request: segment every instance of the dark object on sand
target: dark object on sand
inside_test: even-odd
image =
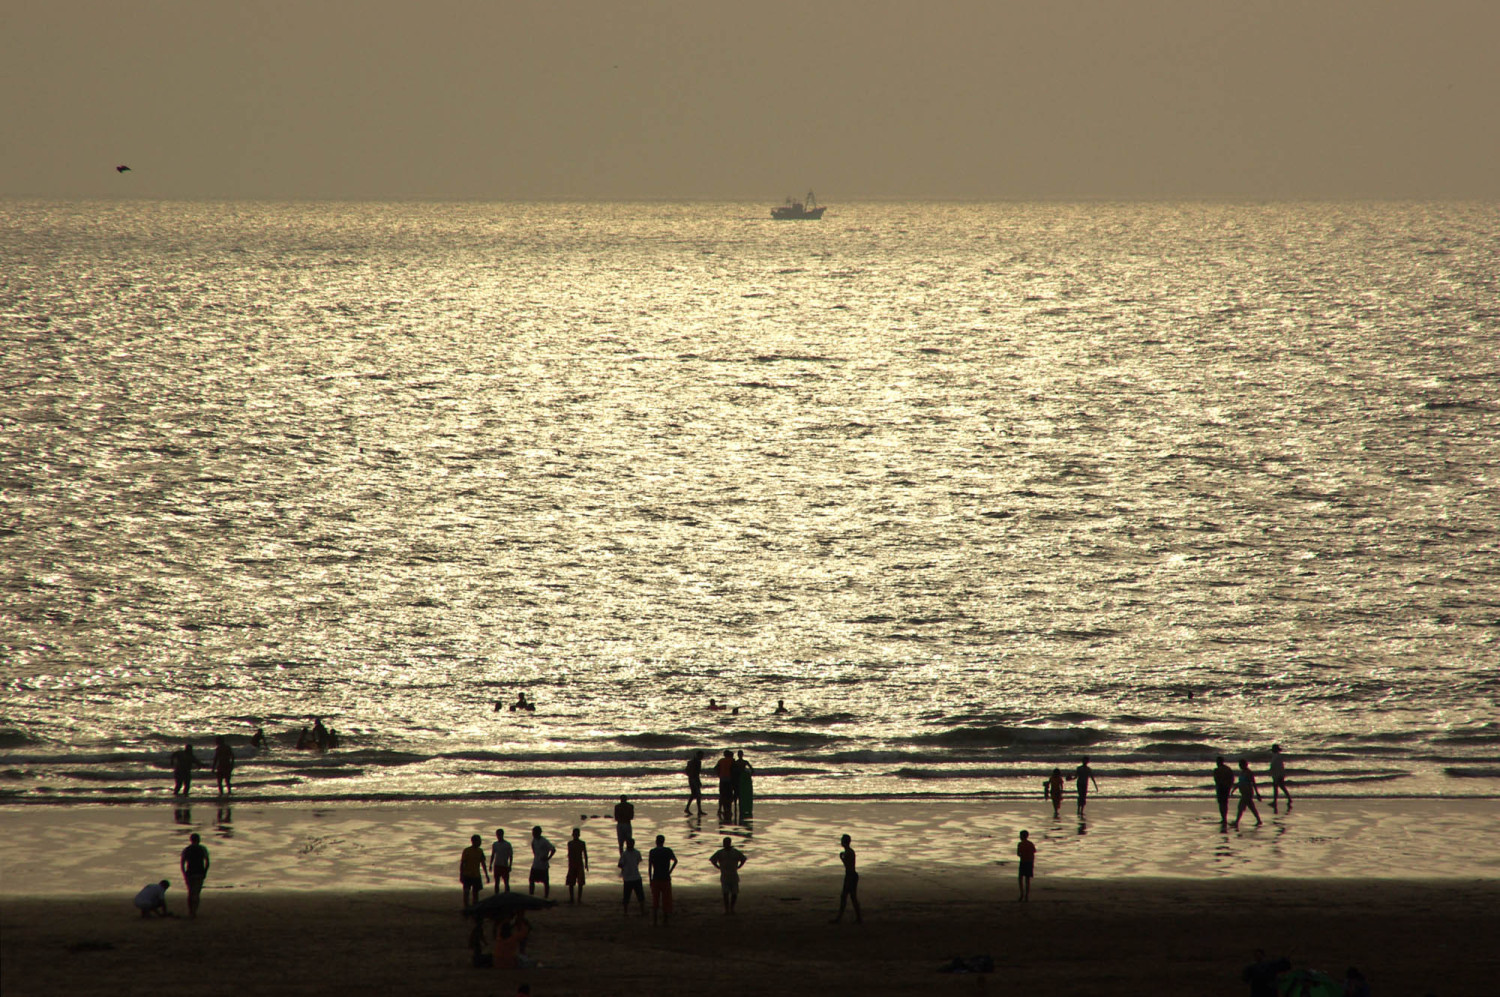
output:
[[[527,894],[506,891],[483,899],[463,911],[465,916],[494,918],[501,919],[510,917],[518,912],[541,910],[554,906],[558,902]]]
[[[994,973],[994,959],[986,954],[966,958],[955,956],[946,964],[939,968],[938,972],[947,973]]]
[[[117,173],[122,173],[131,171],[131,167],[122,164],[115,167]]]
[[[1279,992],[1286,997],[1344,997],[1345,991],[1343,986],[1327,974],[1314,969],[1302,968],[1281,977],[1278,981]]]
[[[72,953],[76,953],[100,951],[110,951],[115,949],[113,942],[93,940],[83,940],[66,946],[66,950]]]

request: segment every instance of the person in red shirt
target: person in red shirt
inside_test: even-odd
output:
[[[1016,851],[1019,858],[1019,870],[1018,874],[1019,894],[1018,900],[1022,902],[1029,902],[1029,893],[1034,871],[1035,856],[1037,851],[1036,847],[1029,839],[1029,833],[1022,829]]]

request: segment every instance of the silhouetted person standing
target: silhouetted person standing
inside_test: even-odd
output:
[[[580,829],[575,827],[572,831],[572,837],[567,843],[567,869],[565,881],[569,892],[569,903],[575,903],[574,889],[577,888],[576,902],[581,903],[583,889],[589,864],[586,843],[581,839]]]
[[[1216,765],[1212,773],[1218,807],[1221,815],[1221,829],[1227,827],[1228,819],[1227,815],[1230,797],[1233,790],[1235,779],[1234,772],[1227,764],[1224,758],[1221,754],[1216,761]]]
[[[733,801],[735,788],[734,781],[734,759],[731,751],[726,749],[716,764],[714,769],[718,777],[719,783],[719,814],[722,819],[733,820]]]
[[[550,860],[556,853],[555,847],[544,837],[540,826],[533,826],[531,846],[533,858],[528,881],[528,893],[534,894],[536,884],[541,883],[544,888],[544,898],[550,896]]]
[[[1089,765],[1089,759],[1086,755],[1080,764],[1075,770],[1075,778],[1077,785],[1077,810],[1082,813],[1086,806],[1090,781],[1096,791],[1099,787],[1097,781],[1093,776],[1092,770]]]
[[[488,878],[488,872],[480,834],[473,834],[470,846],[464,849],[461,855],[459,875],[463,891],[463,904],[465,908],[477,903],[481,897],[484,880]]]
[[[503,880],[505,891],[509,892],[509,881],[513,859],[513,847],[510,842],[505,839],[503,829],[497,828],[495,832],[495,841],[491,844],[490,865],[496,894],[501,891],[501,885]]]
[[[859,876],[856,866],[856,855],[850,835],[846,834],[841,837],[842,852],[838,855],[844,868],[844,875],[840,898],[839,911],[833,920],[836,924],[842,919],[847,903],[852,905],[856,923],[863,923],[857,894],[859,881]]]
[[[1020,839],[1017,846],[1017,853],[1019,860],[1018,874],[1019,892],[1018,899],[1022,902],[1029,901],[1029,892],[1034,872],[1035,855],[1037,851],[1036,847],[1029,839],[1029,832],[1023,829],[1019,835]]]
[[[695,752],[693,756],[689,761],[685,770],[689,784],[689,798],[683,812],[690,814],[695,800],[699,816],[703,814],[702,801],[702,763],[704,752],[700,750]]]
[[[183,748],[171,754],[171,764],[174,776],[174,786],[173,795],[189,796],[194,770],[203,767],[203,763],[196,757],[190,742],[184,742]]]
[[[1270,765],[1270,772],[1273,788],[1273,812],[1279,812],[1279,795],[1284,794],[1287,800],[1287,807],[1288,813],[1292,807],[1292,797],[1287,784],[1284,760],[1279,744],[1273,744]]]
[[[732,838],[725,836],[723,840],[723,847],[712,855],[709,862],[720,872],[721,885],[725,914],[734,914],[739,888],[739,871],[747,861],[746,856],[741,852],[733,847]]]
[[[632,838],[627,840],[617,863],[621,871],[623,887],[623,912],[628,914],[628,903],[633,894],[637,899],[641,915],[644,916],[644,893],[642,887],[640,866],[642,858]]]
[[[227,792],[232,792],[231,778],[235,763],[235,757],[234,753],[223,737],[216,737],[216,746],[211,763],[211,767],[216,779],[218,795],[222,795]]]
[[[671,877],[678,861],[673,850],[665,846],[665,835],[657,835],[656,846],[648,854],[648,868],[653,906],[653,924],[657,923],[658,911],[664,924],[669,918],[673,907]]]
[[[622,795],[619,802],[613,809],[613,816],[616,823],[617,840],[619,852],[623,852],[627,841],[633,837],[633,820],[635,813],[635,808],[628,800],[626,796]]]
[[[200,835],[194,832],[190,837],[190,844],[182,850],[180,857],[180,866],[187,889],[187,903],[190,917],[195,917],[199,906],[202,888],[210,867],[210,857],[208,851],[201,843]]]
[[[1239,797],[1236,817],[1232,825],[1237,829],[1244,812],[1247,808],[1255,816],[1257,827],[1263,823],[1254,802],[1262,798],[1249,767],[1248,761],[1241,759],[1239,765],[1238,785]]]

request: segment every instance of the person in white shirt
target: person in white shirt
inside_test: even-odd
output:
[[[503,829],[495,829],[496,840],[492,843],[490,860],[495,892],[499,894],[503,878],[505,891],[510,891],[509,883],[510,873],[513,862],[513,846],[505,839]]]
[[[623,883],[623,913],[628,914],[628,903],[632,894],[637,897],[640,914],[644,917],[644,893],[640,868],[642,854],[636,849],[634,839],[629,837],[625,842],[617,865],[620,869]]]
[[[150,883],[143,887],[134,898],[134,904],[140,912],[142,919],[155,914],[159,916],[171,916],[166,906],[165,893],[169,885],[169,880],[163,880],[157,883]]]
[[[544,837],[540,826],[533,826],[531,846],[533,859],[529,877],[529,893],[534,894],[536,883],[542,883],[544,890],[544,898],[550,896],[549,866],[550,860],[556,853],[555,847]]]
[[[1273,813],[1278,811],[1279,795],[1284,794],[1287,800],[1287,812],[1292,808],[1292,797],[1286,780],[1285,765],[1279,744],[1273,744],[1270,766],[1270,772],[1273,789]]]

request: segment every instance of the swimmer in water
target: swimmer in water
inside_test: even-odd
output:
[[[788,712],[784,704],[784,700],[778,699],[776,708],[773,712],[774,715],[780,715]]]
[[[717,704],[715,699],[711,696],[707,709],[711,711],[718,711],[723,709],[724,707],[719,704]]]

